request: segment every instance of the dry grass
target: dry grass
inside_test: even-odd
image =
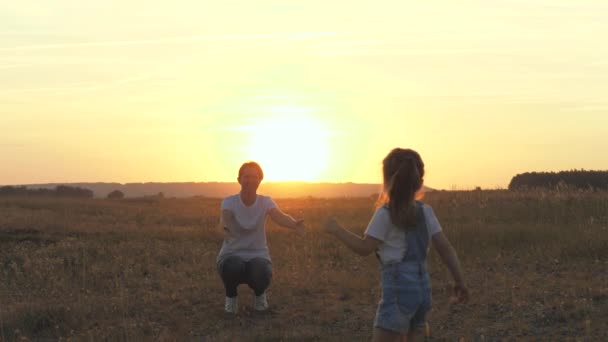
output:
[[[373,199],[298,199],[277,201],[286,212],[305,218],[311,231],[304,239],[270,224],[268,237],[274,268],[274,279],[268,294],[272,312],[265,314],[252,313],[252,294],[243,285],[240,298],[241,312],[236,318],[223,315],[223,289],[215,268],[215,257],[223,237],[217,228],[219,199],[86,200],[7,198],[0,199],[0,336],[2,340],[165,340],[230,341],[368,341],[380,288],[375,257],[360,258],[317,230],[327,215],[333,214],[353,230],[362,233],[373,211]],[[461,337],[474,341],[517,340],[567,340],[596,341],[608,339],[608,193],[574,191],[518,193],[503,191],[441,192],[428,194],[425,200],[433,206],[447,234],[460,255],[472,294],[472,302],[464,307],[448,305],[450,277],[433,252],[430,259],[435,304],[430,318],[433,340],[456,340]]]

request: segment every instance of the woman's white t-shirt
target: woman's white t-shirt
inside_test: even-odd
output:
[[[377,208],[366,229],[365,234],[384,242],[378,248],[378,254],[383,265],[401,261],[407,249],[405,235],[405,231],[392,223],[389,210],[385,207]],[[423,211],[426,222],[429,240],[435,234],[441,231],[442,229],[432,208],[428,205],[423,203]]]
[[[229,210],[234,216],[240,227],[230,227],[230,238],[224,240],[222,247],[217,257],[219,263],[225,256],[238,256],[247,261],[258,257],[270,260],[270,257],[266,241],[265,228],[265,224],[266,218],[270,210],[277,207],[275,202],[269,196],[257,195],[254,203],[250,206],[246,206],[241,199],[240,194],[236,194],[225,198],[222,202],[221,210]],[[226,226],[220,217],[220,222],[224,228]]]

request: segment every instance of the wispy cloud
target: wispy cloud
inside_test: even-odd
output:
[[[317,52],[317,54],[324,55],[378,55],[387,56],[394,55],[398,56],[403,55],[440,55],[463,54],[495,54],[504,53],[505,51],[497,49],[493,49],[473,48],[469,49],[465,48],[429,49],[403,49],[380,48],[376,49],[354,49],[332,50],[324,50]]]
[[[5,65],[0,65],[0,69],[10,69],[19,68],[30,67],[34,65],[32,64],[9,64]]]
[[[147,73],[141,73],[130,76],[103,83],[88,83],[72,84],[64,86],[44,87],[16,88],[11,88],[3,89],[0,94],[31,93],[42,92],[50,92],[63,93],[80,92],[95,91],[112,87],[134,83],[148,81],[158,76]],[[155,82],[152,83],[148,82],[150,84],[164,85],[165,84],[170,85],[171,83],[167,82],[163,83]]]
[[[148,45],[179,44],[188,44],[201,42],[224,41],[249,40],[277,39],[294,40],[308,39],[318,37],[335,35],[335,32],[300,32],[296,33],[276,34],[229,35],[217,36],[199,36],[179,37],[158,39],[113,41],[91,42],[62,43],[48,44],[39,44],[8,47],[0,48],[0,52],[36,50],[57,49],[80,47],[106,47],[125,46]]]
[[[386,41],[377,39],[375,40],[352,40],[338,41],[321,43],[313,45],[314,47],[319,48],[329,48],[346,47],[369,46],[377,46],[389,43],[391,43]]]
[[[604,112],[608,111],[608,103],[591,103],[587,104],[575,103],[570,103],[566,106],[562,106],[561,110],[565,111],[578,112]]]
[[[4,149],[6,153],[7,152],[12,149],[18,149],[27,147],[28,145],[32,145],[32,142],[28,142],[27,144],[23,142],[16,142],[10,141],[4,142],[0,141],[0,149]]]

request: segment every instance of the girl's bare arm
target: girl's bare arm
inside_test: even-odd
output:
[[[325,231],[335,236],[350,249],[361,256],[366,256],[375,251],[382,242],[382,241],[366,235],[363,238],[343,228],[334,218],[330,218],[326,223],[324,227]]]
[[[454,290],[459,302],[466,302],[468,299],[468,291],[465,284],[457,254],[449,241],[442,231],[433,235],[432,240],[433,245],[437,251],[442,261],[448,268],[455,282]]]

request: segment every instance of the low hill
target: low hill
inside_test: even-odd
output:
[[[189,182],[169,183],[151,182],[149,183],[73,183],[31,184],[25,186],[29,188],[54,188],[59,185],[68,185],[92,190],[95,197],[105,197],[114,190],[119,190],[127,197],[155,196],[161,193],[166,197],[190,197],[194,196],[217,197],[224,197],[238,192],[240,188],[239,184],[235,182]],[[319,183],[297,182],[263,182],[260,186],[259,193],[266,194],[278,198],[303,197],[363,197],[372,196],[380,192],[380,184],[350,183]],[[432,190],[427,187],[427,191]]]

